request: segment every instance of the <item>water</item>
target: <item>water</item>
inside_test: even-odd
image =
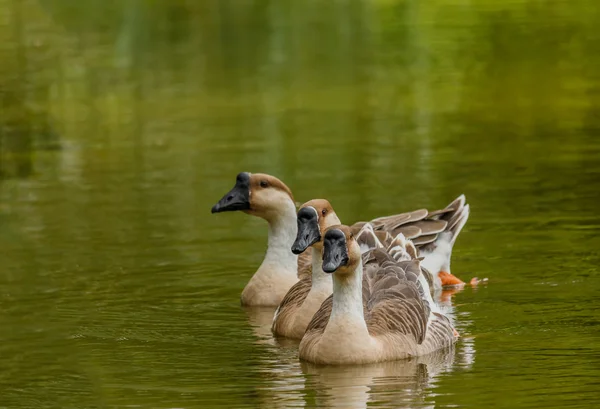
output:
[[[600,105],[600,10],[593,0],[575,2],[499,1],[446,2],[386,1],[321,2],[119,1],[0,0],[0,178],[0,408],[150,407],[155,408],[353,407],[590,408],[600,405],[599,271]],[[268,172],[287,182],[299,202],[318,197],[328,197],[342,220],[349,222],[422,207],[438,208],[465,192],[473,213],[457,244],[451,269],[461,278],[487,277],[490,284],[453,295],[461,338],[455,349],[417,360],[354,368],[316,367],[298,362],[296,342],[274,342],[268,329],[272,311],[246,311],[239,306],[240,291],[260,263],[266,244],[266,224],[242,214],[210,215],[210,208],[233,184],[237,171]]]

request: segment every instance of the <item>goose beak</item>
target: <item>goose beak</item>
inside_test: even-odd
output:
[[[342,266],[346,265],[349,259],[347,250],[345,234],[340,230],[334,229],[327,232],[324,238],[323,261],[322,270],[327,273],[333,273]]]
[[[211,213],[218,213],[227,211],[248,210],[250,209],[250,175],[246,172],[238,174],[235,185],[228,193],[223,196],[221,200],[212,207]]]
[[[298,230],[296,239],[291,248],[292,252],[297,255],[305,251],[309,247],[320,240],[321,236],[319,228],[317,212],[314,208],[310,207],[302,208],[298,213],[297,220]]]

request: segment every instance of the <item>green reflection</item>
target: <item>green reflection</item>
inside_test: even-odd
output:
[[[116,1],[0,0],[0,327],[0,407],[324,407],[348,404],[345,398],[375,407],[593,407],[597,400],[599,314],[593,306],[598,292],[598,200],[600,165],[600,58],[599,9],[595,2],[481,1],[464,2],[360,1],[341,2],[142,0]],[[288,182],[298,202],[327,196],[343,220],[354,221],[421,207],[439,208],[464,191],[474,211],[457,246],[452,270],[462,277],[489,277],[490,285],[455,295],[456,313],[465,338],[442,365],[416,362],[397,368],[369,368],[348,374],[300,366],[294,345],[277,345],[268,335],[269,314],[254,316],[239,308],[239,293],[261,259],[267,242],[263,223],[240,214],[210,216],[209,209],[242,170],[269,172]]]

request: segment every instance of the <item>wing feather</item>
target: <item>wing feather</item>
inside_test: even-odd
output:
[[[312,251],[313,251],[312,247],[308,247],[303,253],[298,256],[298,278],[301,280],[305,278],[312,279]]]
[[[281,325],[289,321],[290,318],[304,302],[311,288],[312,280],[308,278],[304,278],[293,285],[288,291],[277,309],[273,320],[272,331],[277,334],[282,333]]]
[[[416,248],[420,251],[424,249],[431,251],[435,248],[436,242],[442,233],[446,232],[450,232],[450,239],[453,243],[469,217],[469,208],[464,195],[461,195],[443,209],[429,211],[426,209],[419,209],[415,211],[380,217],[374,219],[370,222],[376,232],[385,232],[394,237],[401,233],[408,239],[412,240]],[[358,232],[367,222],[362,221],[354,224],[352,227],[354,233]],[[378,236],[381,243],[388,247],[387,236]]]

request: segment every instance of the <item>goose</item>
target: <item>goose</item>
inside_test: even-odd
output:
[[[279,305],[293,285],[305,278],[310,280],[312,267],[315,262],[310,247],[298,256],[290,250],[297,236],[296,205],[291,191],[281,180],[269,174],[242,172],[237,175],[235,186],[212,207],[211,213],[239,211],[264,219],[269,223],[268,246],[263,262],[242,291],[241,300],[242,305],[275,307]],[[422,256],[426,256],[425,264],[429,271],[434,272],[434,288],[451,285],[460,286],[465,284],[450,273],[450,257],[455,240],[469,217],[469,205],[465,203],[465,196],[461,195],[444,209],[432,212],[422,209],[411,212],[377,218],[372,221],[375,230],[381,234],[386,231],[396,235],[401,232],[419,246]],[[335,214],[332,209],[327,218],[328,225],[340,223]],[[366,222],[357,222],[352,227],[356,233]]]
[[[331,295],[333,287],[331,275],[326,273],[322,269],[322,261],[321,256],[323,245],[321,233],[331,226],[342,224],[330,203],[325,199],[314,199],[301,205],[297,215],[297,236],[292,248],[293,254],[301,254],[307,249],[312,248],[312,275],[305,277],[291,287],[275,312],[273,319],[272,332],[276,335],[296,339],[301,339],[310,321],[325,299]],[[394,237],[383,229],[375,231],[370,223],[360,222],[353,226],[361,251],[365,252],[380,245],[389,246]],[[430,232],[439,229],[440,220],[421,219],[420,224],[423,231]],[[433,289],[434,277],[427,271],[427,287]],[[398,215],[391,218],[397,219]],[[417,240],[421,237],[416,235]]]
[[[299,356],[301,360],[318,364],[332,364],[336,365],[363,364],[397,360],[420,356],[451,346],[456,342],[458,335],[450,320],[428,301],[428,290],[419,278],[422,274],[420,263],[400,232],[388,249],[376,248],[363,254],[351,228],[342,224],[327,228],[323,239],[322,268],[325,273],[333,274],[333,294],[325,300],[311,321],[300,343]]]
[[[296,206],[291,190],[277,178],[267,174],[242,172],[237,175],[235,186],[217,203],[212,207],[211,212],[216,213],[231,211],[242,211],[253,216],[259,217],[267,221],[269,226],[267,250],[263,262],[244,288],[241,295],[241,304],[245,306],[254,306],[275,307],[280,303],[290,288],[302,277],[310,274],[311,254],[305,254],[299,257],[291,251],[291,247],[296,237],[297,228],[296,217]]]

